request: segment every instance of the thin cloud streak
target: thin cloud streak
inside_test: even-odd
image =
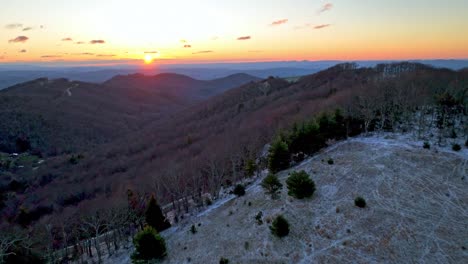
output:
[[[270,24],[272,26],[278,26],[284,24],[285,24],[290,20],[286,19],[283,19],[275,21]]]
[[[41,56],[41,58],[60,58],[63,56],[57,55],[45,55]]]
[[[13,39],[11,39],[7,42],[12,43],[25,43],[28,39],[29,41],[29,38],[25,36],[19,36]]]
[[[8,29],[13,29],[22,28],[23,26],[23,24],[17,23],[11,23],[13,24],[9,24],[5,25],[5,28]]]
[[[202,51],[191,53],[194,54],[203,54],[208,53],[212,53],[215,51],[209,50],[204,50],[206,51]]]
[[[103,40],[92,40],[91,39],[90,44],[105,44],[105,41]]]
[[[320,14],[324,12],[330,11],[333,7],[333,4],[331,3],[326,3],[326,4],[322,6],[322,7],[318,12],[318,14]]]
[[[317,25],[312,28],[316,29],[321,29],[326,28],[331,26],[331,24],[320,24],[322,25]]]
[[[250,40],[251,38],[251,36],[241,36],[243,37],[238,37],[237,40],[242,40],[240,41],[245,40]]]

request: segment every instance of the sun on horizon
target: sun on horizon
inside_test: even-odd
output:
[[[144,59],[145,64],[150,64],[152,63],[154,59],[152,55],[150,54],[145,54]]]

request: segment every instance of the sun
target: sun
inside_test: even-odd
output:
[[[148,64],[152,63],[153,61],[153,56],[149,54],[145,54],[144,59],[145,63]]]

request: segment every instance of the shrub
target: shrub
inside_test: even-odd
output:
[[[366,202],[364,198],[360,197],[356,197],[354,201],[355,205],[356,206],[361,208],[365,208],[366,206]]]
[[[425,149],[430,149],[430,147],[431,147],[429,142],[424,142],[423,147]]]
[[[72,155],[69,160],[70,163],[74,165],[78,164],[78,162],[82,159],[84,159],[84,156],[80,154],[78,155]]]
[[[195,225],[192,225],[190,230],[192,234],[198,233],[197,232],[197,230]]]
[[[270,229],[273,235],[274,235],[281,238],[288,235],[290,230],[289,229],[289,224],[287,220],[281,215],[278,215],[274,220]]]
[[[465,142],[465,147],[468,147],[468,138]]]
[[[145,217],[146,223],[150,226],[154,228],[159,232],[163,231],[171,226],[169,222],[163,214],[161,209],[159,205],[157,203],[153,195],[150,200],[145,213]]]
[[[314,181],[310,179],[309,175],[304,171],[299,171],[301,172],[295,172],[291,173],[291,174],[286,181],[286,182],[288,189],[288,194],[298,199],[301,199],[311,197],[315,191],[315,185]]]
[[[135,250],[132,256],[133,263],[141,263],[141,261],[146,261],[154,259],[162,259],[167,255],[167,251],[165,241],[157,232],[153,227],[147,226],[141,231],[137,234],[133,240]]]
[[[245,193],[245,187],[243,185],[239,184],[235,186],[233,193],[238,196],[242,196],[245,195],[246,191]]]
[[[219,263],[220,264],[228,264],[229,262],[229,260],[227,258],[221,257]]]
[[[327,161],[329,165],[333,165],[334,164],[334,160],[331,158],[329,159],[327,160],[329,161]]]
[[[205,202],[207,206],[211,206],[213,202],[212,201],[210,198],[206,198]]]
[[[285,142],[280,138],[277,138],[272,144],[269,151],[268,160],[268,167],[271,172],[275,173],[277,172],[288,168],[290,164],[290,154],[289,152],[287,143]]]
[[[262,219],[263,215],[262,211],[259,211],[257,215],[256,214],[255,219],[258,225],[262,225],[263,224],[263,220]]]
[[[283,185],[281,184],[279,180],[275,174],[270,173],[269,175],[265,177],[261,184],[267,194],[271,195],[272,199],[276,199],[278,197],[279,193],[282,188]]]
[[[452,146],[452,150],[455,151],[460,151],[461,150],[461,146],[458,144],[453,144]]]

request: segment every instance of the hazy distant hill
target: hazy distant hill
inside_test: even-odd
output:
[[[137,73],[151,75],[163,73],[174,73],[186,75],[193,78],[201,80],[208,80],[222,78],[234,74],[243,73],[262,78],[266,78],[270,76],[283,77],[292,77],[309,75],[325,69],[342,62],[343,61],[282,61],[278,62],[225,63],[201,64],[171,65],[159,65],[154,68],[143,69],[132,65],[102,66],[76,66],[72,67],[68,66],[52,65],[48,67],[42,67],[31,65],[9,64],[0,64],[0,90],[16,84],[43,77],[51,79],[60,78],[66,78],[71,80],[87,82],[100,83],[105,81],[117,75],[125,75]],[[458,70],[464,67],[468,67],[468,60],[416,60],[412,62],[428,64],[440,68],[446,68],[454,70]],[[390,63],[394,61],[356,61],[361,67],[373,67],[380,63]]]

